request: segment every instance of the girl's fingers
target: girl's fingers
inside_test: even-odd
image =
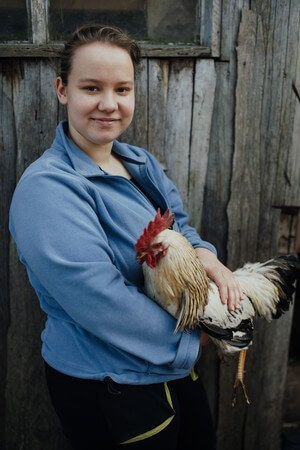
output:
[[[222,303],[226,305],[228,304],[228,290],[227,285],[223,284],[222,284],[218,286],[219,291],[221,300]]]

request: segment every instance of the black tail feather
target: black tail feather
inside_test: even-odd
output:
[[[300,262],[298,257],[293,255],[288,255],[284,256],[281,256],[269,262],[279,266],[276,270],[280,276],[282,281],[277,284],[280,294],[280,299],[276,307],[276,312],[272,316],[273,319],[277,319],[284,313],[289,310],[290,305],[292,302],[292,296],[296,289],[295,283],[300,277]]]

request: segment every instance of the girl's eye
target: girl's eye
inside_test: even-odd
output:
[[[95,92],[97,91],[97,87],[93,86],[88,86],[84,87],[84,89],[90,92]]]
[[[130,89],[129,87],[121,87],[116,90],[120,93],[127,93],[131,90]]]

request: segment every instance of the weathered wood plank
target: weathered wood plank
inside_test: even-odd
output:
[[[47,22],[47,3],[43,0],[30,0],[31,13],[32,35],[32,41],[34,45],[41,45],[46,44],[48,36],[47,29],[48,31]]]
[[[218,57],[220,56],[221,34],[221,8],[222,0],[213,0],[213,5],[211,21],[211,56],[214,57]]]
[[[200,33],[200,43],[206,47],[210,47],[212,57],[220,57],[220,41],[221,35],[220,31],[221,25],[221,8],[222,0],[205,0],[200,2],[199,11]]]
[[[296,243],[297,236],[297,232],[298,212],[296,208],[288,208],[290,209],[284,208],[286,209],[281,210],[280,225],[279,229],[278,248],[278,252],[281,254],[289,254],[293,253],[293,254],[297,253]]]
[[[210,57],[210,48],[191,44],[189,45],[183,45],[165,44],[157,45],[140,42],[141,51],[142,57],[162,58],[171,57],[185,58],[188,57]],[[19,44],[0,44],[0,57],[55,57],[60,50],[63,48],[63,43],[42,45],[26,44]]]
[[[289,33],[289,17],[299,12],[298,6],[287,1],[275,2],[269,8],[265,7],[268,2],[259,2],[259,11],[263,13],[268,12],[269,16],[262,18],[253,12],[243,10],[237,53],[238,57],[238,77],[236,94],[235,151],[233,165],[232,194],[228,208],[229,225],[228,260],[231,267],[235,267],[246,259],[264,259],[276,253],[279,226],[280,210],[272,208],[277,185],[283,181],[283,175],[277,172],[279,153],[281,121],[285,115],[292,117],[292,112],[287,110],[292,106],[282,99],[282,95],[288,95],[284,85],[284,67],[290,56],[286,51]],[[279,440],[283,393],[292,311],[278,321],[269,325],[261,322],[256,324],[255,342],[249,356],[247,376],[250,380],[255,379],[255,384],[248,385],[249,394],[254,406],[246,409],[242,406],[228,419],[219,424],[223,439],[224,448],[265,449],[279,449]],[[230,400],[225,389],[221,389],[219,421],[226,415],[225,404]],[[287,130],[282,151],[287,153],[289,148],[288,142],[291,126],[286,123]],[[221,379],[232,384],[233,378],[227,367],[227,372],[221,370]],[[241,425],[245,431],[243,437],[237,431]],[[253,10],[258,2],[254,2],[250,4]],[[266,24],[263,33],[261,24]],[[262,386],[260,391],[256,386]],[[252,246],[255,241],[257,246]]]
[[[262,89],[264,77],[264,49],[262,25],[260,17],[248,10],[244,9],[240,26],[237,51],[237,74],[235,120],[235,136],[230,200],[227,208],[228,220],[228,252],[227,265],[231,268],[235,268],[243,261],[256,259],[256,249],[252,244],[258,241],[260,191],[260,143],[258,133],[259,129],[262,99]],[[244,400],[240,398],[236,407],[233,410],[231,404],[233,393],[234,374],[236,369],[236,361],[231,361],[220,365],[220,388],[218,434],[220,448],[241,449],[244,444],[244,423],[247,412]],[[249,378],[252,378],[248,369]]]
[[[221,34],[221,47],[220,54],[221,60],[229,61],[235,65],[236,59],[236,51],[237,39],[242,9],[249,9],[250,5],[250,0],[222,0],[222,11]]]
[[[255,338],[253,346],[249,352],[249,361],[247,361],[246,373],[248,389],[252,404],[248,407],[246,419],[244,423],[244,436],[243,441],[245,450],[253,450],[258,448],[264,450],[272,449],[276,450],[280,450],[280,436],[282,417],[283,405],[283,396],[285,385],[289,343],[293,311],[293,306],[290,311],[283,316],[277,321],[267,324],[262,321],[257,320]]]
[[[259,239],[257,243],[257,258],[264,259],[277,252],[278,235],[280,219],[280,210],[270,207],[277,203],[276,198],[279,189],[285,190],[284,186],[288,184],[284,174],[283,165],[291,150],[291,137],[295,102],[292,101],[291,79],[295,70],[296,59],[295,50],[298,46],[299,20],[300,6],[299,2],[285,0],[275,1],[269,2],[253,2],[252,6],[254,10],[258,9],[262,16],[262,21],[264,25],[264,36],[266,59],[266,66],[260,132],[261,148],[260,152],[261,168],[261,192],[259,218]],[[258,411],[249,409],[245,424],[245,435],[249,436],[244,450],[256,449],[258,444],[264,450],[271,448],[275,450],[280,449],[280,431],[282,416],[282,404],[286,372],[292,315],[291,311],[278,321],[269,325],[260,323],[258,328],[260,344],[259,351],[253,352],[254,359],[252,367],[258,375],[257,383],[263,387],[260,393],[256,390],[252,394]],[[255,434],[249,433],[255,426]],[[291,39],[293,44],[288,44]]]
[[[190,137],[192,113],[193,81],[193,76],[194,62],[191,60],[180,60],[171,62],[169,77],[167,105],[166,122],[166,128],[164,145],[168,176],[174,181],[180,192],[185,208],[188,204],[188,177],[189,165],[190,143]]]
[[[281,86],[281,94],[278,99],[280,102],[280,111],[278,135],[278,161],[277,170],[274,175],[276,181],[274,185],[275,189],[273,200],[273,204],[288,206],[296,206],[300,207],[300,144],[298,139],[298,146],[295,148],[292,141],[293,137],[293,123],[299,127],[299,121],[295,123],[295,113],[296,103],[298,107],[299,101],[293,88],[300,84],[300,67],[297,74],[297,56],[300,60],[299,29],[300,31],[300,5],[290,0],[284,5],[280,2],[277,3],[277,10],[282,16],[280,20],[276,19],[276,25],[274,39],[277,48],[281,47],[280,57],[276,55],[272,64],[277,65],[279,86]]]
[[[228,232],[227,213],[226,209],[230,196],[230,187],[232,167],[232,158],[234,145],[233,140],[234,102],[235,82],[236,76],[234,70],[232,73],[230,63],[215,63],[217,77],[214,108],[212,120],[211,138],[206,181],[204,196],[204,200],[201,229],[203,237],[214,244],[217,249],[219,259],[226,264],[227,256],[227,236]]]
[[[57,109],[58,103],[55,90],[55,85],[56,73],[55,68],[46,61],[43,60],[39,61],[40,79],[40,88],[38,113],[39,131],[39,141],[38,145],[39,147],[38,151],[40,155],[45,149],[49,148],[54,138],[56,125],[57,125]]]
[[[149,147],[148,146],[148,67],[148,63],[146,59],[144,59],[141,64],[141,66],[138,70],[136,74],[135,87],[135,102],[136,104],[134,117],[132,122],[128,129],[122,135],[120,140],[127,143],[145,148]]]
[[[0,190],[1,194],[0,211],[1,224],[0,243],[0,265],[1,269],[0,274],[0,376],[0,448],[4,448],[6,409],[6,398],[5,393],[6,389],[7,369],[7,334],[10,323],[10,310],[9,301],[10,297],[9,288],[9,242],[8,217],[9,207],[15,183],[15,168],[16,160],[15,156],[16,142],[14,126],[14,117],[12,101],[13,96],[12,89],[13,80],[12,80],[14,69],[18,65],[11,62],[6,64],[0,63],[0,147]]]
[[[208,157],[210,142],[210,138],[216,81],[216,73],[213,59],[209,60],[200,60],[196,62],[194,78],[193,97],[193,113],[192,118],[191,141],[188,194],[188,209],[190,213],[190,220],[193,226],[200,232],[201,225],[204,190],[207,172]]]
[[[149,99],[148,97],[149,111],[148,140],[149,150],[159,161],[164,168],[167,169],[166,165],[165,148],[166,118],[167,110],[168,88],[170,64],[169,60],[150,59],[149,62]]]
[[[263,14],[267,12],[267,17],[261,16],[265,27],[265,34],[264,38],[266,58],[266,66],[260,130],[260,143],[261,179],[262,185],[259,217],[260,215],[259,234],[265,238],[258,244],[257,255],[260,259],[270,256],[276,251],[280,214],[279,209],[270,209],[270,204],[279,207],[281,202],[278,198],[282,189],[283,193],[288,182],[283,165],[291,148],[291,138],[293,118],[293,114],[290,110],[290,106],[286,102],[286,97],[290,101],[293,94],[291,86],[287,86],[285,82],[286,75],[290,72],[295,74],[296,59],[294,53],[290,54],[288,43],[290,38],[298,39],[298,29],[295,37],[294,25],[289,21],[294,15],[299,18],[300,3],[288,0],[273,0],[270,6],[266,7],[267,2],[254,2],[253,7]]]
[[[265,62],[264,57],[264,47],[261,18],[249,10],[243,10],[237,50],[238,59],[237,72],[235,129],[235,146],[233,162],[233,169],[231,187],[231,197],[227,208],[229,224],[228,249],[228,267],[235,268],[241,261],[256,260],[256,247],[252,244],[258,241],[259,214],[260,200],[260,152],[260,138],[259,133],[260,125]]]
[[[283,181],[278,184],[274,201],[277,205],[292,206],[296,206],[300,208],[300,116],[300,37],[297,38],[297,28],[300,34],[300,11],[298,15],[294,14],[289,25],[290,32],[288,38],[288,57],[289,61],[286,62],[286,69],[284,75],[285,94],[283,96],[285,103],[281,124],[280,149],[279,162],[278,173],[279,179]],[[298,55],[296,54],[297,48],[298,41]],[[296,58],[298,61],[295,68],[295,64]],[[289,147],[288,153],[284,150]],[[288,126],[293,122],[293,127]]]
[[[296,232],[295,245],[295,249],[296,253],[300,254],[300,211],[298,212],[297,221]]]

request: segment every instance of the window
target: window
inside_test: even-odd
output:
[[[1,0],[0,7],[0,39],[2,42],[17,41],[29,41],[29,22],[27,12],[26,4],[26,0]]]
[[[55,55],[70,32],[83,23],[96,22],[118,26],[126,30],[140,42],[143,56],[156,57],[168,57],[219,56],[219,50],[220,6],[221,0],[0,0],[0,56],[14,56],[18,57],[35,56],[41,57]]]
[[[197,19],[197,0],[103,0],[100,2],[97,0],[51,0],[49,8],[49,19],[50,41],[60,41],[65,39],[67,35],[79,25],[84,23],[95,22],[118,26],[127,30],[132,36],[141,41],[161,42],[192,43],[199,43],[199,37]]]

